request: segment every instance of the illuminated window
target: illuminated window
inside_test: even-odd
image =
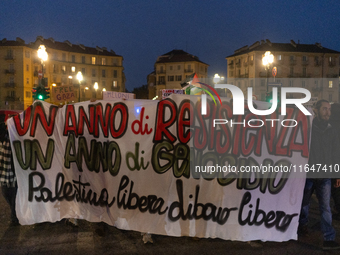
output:
[[[113,84],[112,85],[114,88],[117,87],[117,81],[113,81]]]
[[[277,59],[278,61],[282,60],[282,56],[281,55],[277,55]]]
[[[106,58],[102,58],[102,65],[106,65]]]
[[[333,81],[329,81],[329,88],[333,88]]]
[[[92,57],[92,64],[95,65],[96,63],[96,57]]]
[[[71,68],[73,74],[76,70],[75,67],[76,66],[73,66]]]
[[[66,72],[66,66],[64,64],[61,69],[63,74],[67,73]]]

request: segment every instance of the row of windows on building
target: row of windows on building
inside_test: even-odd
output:
[[[181,69],[181,65],[174,66],[170,65],[171,66],[168,66],[169,71],[174,71],[176,67],[177,72],[178,71],[182,70]],[[185,72],[193,72],[193,70],[190,64],[189,64],[185,70],[184,68]],[[207,72],[207,67],[201,66],[200,67],[200,71],[203,72]],[[165,66],[160,66],[159,68],[159,72],[161,73],[165,72],[164,67]]]
[[[236,65],[240,65],[241,63],[241,59],[243,59],[246,64],[250,61],[251,63],[254,59],[254,57],[252,54],[251,56],[247,56],[243,58],[239,58],[235,60]],[[331,56],[327,58],[329,65],[333,66],[336,65],[336,57],[332,56]],[[323,59],[319,56],[313,56],[315,65],[321,65],[322,61],[320,60]],[[301,56],[301,60],[303,62],[301,63],[308,64],[309,58],[308,56],[304,55],[305,56]],[[282,55],[276,55],[274,58],[274,60],[278,61],[281,63],[283,63],[283,59]],[[293,55],[290,55],[289,57],[289,61],[292,63],[294,63],[296,62],[297,56]],[[229,64],[229,65],[233,65],[235,61],[231,60]],[[340,56],[339,58],[339,64],[340,62]]]
[[[111,63],[109,63],[113,66],[120,66],[120,62],[118,58],[109,58],[103,57],[101,58],[93,56],[92,57],[82,56],[81,57],[78,63],[86,64],[90,63],[93,65],[99,64],[104,65],[108,65],[108,64],[107,60],[111,59]],[[61,53],[61,59],[59,59],[58,53],[54,52],[53,52],[51,58],[52,56],[52,60],[59,60],[66,62],[67,60],[67,54],[65,53]],[[8,59],[12,59],[14,58],[13,51],[12,49],[8,49],[6,58]],[[77,62],[76,55],[71,55],[70,58],[69,62],[75,63]],[[26,58],[30,58],[30,51],[25,51],[25,56]]]
[[[306,72],[308,71],[307,67],[302,67],[302,73],[295,73],[294,70],[297,70],[292,66],[290,66],[288,76],[291,77],[311,77],[311,73]],[[277,74],[278,76],[282,75],[282,68],[278,67],[277,70]],[[313,72],[314,76],[318,76],[321,75],[316,69],[316,71],[314,70]],[[247,75],[249,74],[249,69],[247,68],[244,69],[244,74]],[[229,76],[232,77],[234,76],[234,71],[232,70],[229,71]],[[236,73],[236,75],[241,76],[241,69],[238,69]],[[333,75],[337,76],[337,73]],[[262,68],[265,70],[265,67]],[[265,74],[267,73],[262,73]]]
[[[104,69],[100,70],[95,69],[91,69],[91,75],[92,77],[96,77],[97,75],[97,71],[99,71],[101,75],[101,77],[105,78],[108,77],[118,78],[118,70],[110,70],[113,71],[109,73],[108,70]],[[87,70],[89,69],[85,68],[78,68],[78,69],[74,66],[68,67],[64,65],[62,65],[61,68],[61,72],[62,74],[66,74],[67,73],[67,69],[69,68],[69,72],[74,74],[78,71],[81,71],[82,74],[84,75],[88,75]],[[53,69],[53,73],[59,73],[59,65],[55,64],[53,64],[52,69]],[[44,71],[45,73],[45,70]]]
[[[305,80],[299,81],[297,81],[293,79],[289,79],[288,84],[289,87],[293,87],[296,86],[304,88],[306,87],[306,82]],[[321,89],[322,85],[320,80],[315,79],[312,85],[314,89]],[[327,81],[328,85],[328,88],[332,89],[334,84],[334,82],[333,80],[329,80]],[[265,79],[261,79],[260,82],[261,87],[265,87],[267,83],[267,80]],[[249,82],[250,87],[254,87],[254,81],[252,78]],[[282,82],[281,79],[276,79],[275,81],[276,83],[280,83]],[[237,84],[238,87],[241,87],[241,81],[238,81]],[[248,82],[244,82],[246,83],[245,85],[247,88]]]
[[[118,78],[118,71],[116,70],[111,70],[113,71],[109,74],[107,70],[102,69],[100,72],[101,72],[101,77],[105,78],[108,77]],[[10,63],[12,64],[9,64],[9,69],[4,72],[11,74],[14,74],[15,72],[14,64]],[[53,64],[52,69],[53,67],[53,73],[59,73],[59,67],[57,64]],[[61,68],[61,72],[62,74],[66,74],[67,72],[67,67],[64,65],[62,65]],[[91,76],[93,77],[97,77],[97,71],[96,69],[92,69],[91,72]],[[71,66],[70,69],[70,73],[73,74],[71,73],[75,74],[76,72],[77,71],[75,66]],[[87,69],[85,68],[80,68],[82,69],[78,69],[82,72],[83,75],[87,75]],[[30,67],[27,63],[26,67],[26,71],[28,72],[30,71]],[[36,76],[39,68],[38,66],[35,66],[35,74]],[[44,73],[46,73],[46,69],[44,67]]]

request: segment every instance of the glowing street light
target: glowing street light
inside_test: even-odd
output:
[[[99,87],[98,84],[98,82],[95,82],[93,87],[96,91],[96,98],[97,96],[97,91]]]
[[[94,88],[96,91],[99,87],[98,86],[98,82],[95,82],[94,84]]]
[[[81,93],[80,89],[81,85],[81,81],[83,80],[83,76],[81,72],[82,71],[78,71],[78,72],[76,76],[79,82],[79,103],[80,101],[80,93]]]
[[[214,76],[213,80],[216,85],[221,79],[221,76],[220,78],[219,74],[216,73]]]
[[[263,65],[267,68],[269,68],[269,67],[274,61],[274,56],[270,51],[266,51],[264,55],[263,56],[262,61]]]
[[[268,71],[270,67],[274,61],[274,56],[270,51],[266,51],[262,58],[262,63],[264,66],[266,71],[267,71],[266,75],[267,77],[266,76],[267,82],[267,95],[268,93]]]
[[[220,75],[216,73],[214,76],[213,81],[215,84],[219,83],[219,82],[224,80],[224,76],[218,76]],[[225,90],[225,95],[226,93],[226,88]]]
[[[47,61],[48,57],[48,55],[46,51],[46,47],[44,45],[40,45],[37,52],[38,52],[38,58],[40,58],[43,65],[44,60],[45,61]]]

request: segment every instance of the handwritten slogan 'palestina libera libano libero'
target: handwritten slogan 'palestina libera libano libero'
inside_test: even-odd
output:
[[[8,123],[18,183],[17,212],[21,224],[31,224],[48,221],[53,222],[66,218],[79,218],[94,222],[103,221],[118,228],[165,235],[178,236],[216,237],[231,240],[262,240],[283,241],[297,238],[296,234],[304,184],[304,175],[291,171],[280,171],[294,165],[303,165],[307,163],[311,119],[295,108],[287,108],[287,116],[279,116],[276,111],[269,116],[256,116],[247,112],[243,115],[232,115],[232,104],[225,98],[220,106],[209,101],[207,114],[203,116],[200,112],[201,107],[199,97],[182,95],[173,95],[162,101],[136,100],[83,102],[59,108],[46,102],[36,101],[20,115],[10,119]],[[265,125],[222,125],[213,128],[212,119],[233,119],[235,123],[246,123],[251,119],[278,119],[283,118],[296,120],[296,127],[283,127],[276,122],[264,121]],[[259,167],[269,165],[282,170],[258,173],[240,172],[241,168]],[[207,166],[215,166],[207,171]]]

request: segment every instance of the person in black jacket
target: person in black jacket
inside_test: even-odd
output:
[[[331,106],[327,100],[320,100],[316,103],[314,111],[317,115],[313,120],[311,141],[308,164],[309,169],[318,169],[319,164],[322,168],[326,167],[327,171],[321,170],[318,172],[310,170],[307,175],[304,191],[301,211],[299,221],[298,235],[307,234],[308,230],[307,225],[310,200],[314,190],[315,190],[318,201],[321,218],[320,224],[324,239],[323,246],[323,250],[340,249],[340,245],[335,240],[335,230],[332,226],[332,215],[330,206],[331,190],[331,176],[335,174],[330,172],[330,166],[334,169],[335,165],[339,164],[339,158],[340,148],[336,131],[329,123],[329,119],[331,114]],[[340,179],[337,179],[335,185],[340,187]]]
[[[340,145],[340,104],[338,103],[334,103],[331,107],[331,114],[329,122],[336,130],[338,134],[339,141],[338,142]],[[337,187],[336,183],[336,179],[332,179],[332,189],[331,191],[332,197],[334,201],[334,208],[336,211],[335,215],[334,213],[333,215],[333,219],[336,220],[340,220],[340,187]],[[337,156],[340,157],[340,154]]]
[[[9,137],[6,125],[3,117],[0,117],[0,184],[3,195],[10,207],[11,211],[11,226],[15,226],[19,225],[19,221],[16,215],[15,204],[16,197],[17,191],[17,182],[15,173],[14,169],[12,153],[10,143]]]

